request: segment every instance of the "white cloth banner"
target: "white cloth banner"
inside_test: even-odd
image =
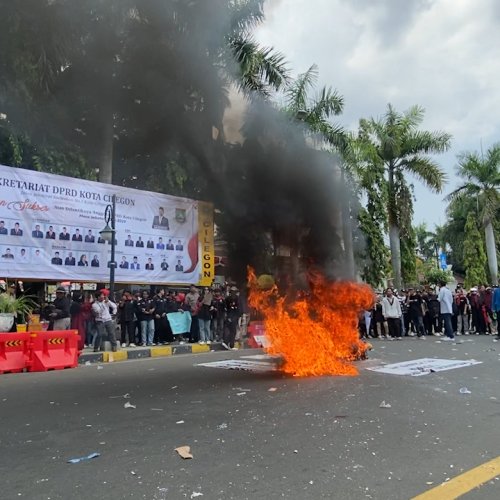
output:
[[[431,373],[480,364],[482,363],[473,359],[467,360],[453,360],[445,359],[423,358],[415,360],[366,368],[369,370],[377,372],[398,375],[423,376]]]
[[[200,252],[198,238],[198,203],[192,200],[78,179],[4,166],[0,165],[0,277],[13,278],[82,281],[109,281],[110,244],[99,239],[99,233],[105,225],[104,214],[106,207],[112,200],[112,195],[116,194],[116,281],[124,283],[187,283],[198,282],[200,277]]]

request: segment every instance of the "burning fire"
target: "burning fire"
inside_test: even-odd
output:
[[[250,288],[249,305],[263,315],[266,334],[271,345],[266,348],[266,352],[273,355],[280,355],[284,358],[283,371],[295,376],[344,375],[356,375],[358,372],[352,361],[363,357],[368,346],[359,339],[358,326],[358,316],[361,311],[371,309],[374,299],[373,290],[367,285],[349,282],[329,282],[323,276],[316,274],[310,276],[310,291],[299,296],[292,301],[287,297],[280,296],[277,287],[273,286],[270,290],[263,290],[258,287],[256,275],[253,270],[249,268],[248,279]]]

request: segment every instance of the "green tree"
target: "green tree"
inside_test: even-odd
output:
[[[411,174],[422,182],[433,191],[438,192],[442,190],[445,180],[445,175],[434,160],[428,155],[445,152],[449,148],[451,136],[442,132],[420,131],[419,127],[423,121],[424,110],[416,105],[403,113],[398,112],[389,104],[386,113],[382,119],[361,120],[360,125],[362,135],[371,145],[371,155],[372,161],[382,161],[384,166],[387,185],[387,208],[391,254],[391,261],[395,286],[400,288],[402,283],[401,262],[401,235],[406,211],[411,208],[412,202],[406,178],[406,174]],[[375,155],[378,160],[373,160]]]
[[[494,222],[498,217],[500,210],[500,144],[496,144],[487,151],[485,156],[469,152],[461,154],[458,159],[457,174],[464,180],[463,184],[450,194],[447,199],[452,202],[466,198],[470,198],[476,202],[481,222],[484,229],[489,272],[492,284],[498,284],[498,263],[495,237]]]
[[[484,249],[483,242],[476,222],[477,218],[476,214],[471,212],[467,217],[467,221],[465,227],[464,256],[465,274],[465,287],[467,288],[481,284],[486,283],[486,270],[487,258]]]

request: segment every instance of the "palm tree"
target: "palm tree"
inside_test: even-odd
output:
[[[451,202],[458,202],[466,198],[471,198],[475,200],[477,205],[477,210],[484,228],[489,271],[492,284],[498,284],[498,262],[493,223],[500,209],[500,143],[491,147],[484,156],[474,152],[466,152],[458,156],[457,173],[465,182],[445,198]]]
[[[438,165],[429,155],[444,152],[450,147],[451,135],[438,131],[420,131],[419,127],[423,120],[424,110],[417,105],[402,113],[397,112],[389,103],[385,116],[381,119],[360,120],[361,136],[369,143],[367,150],[373,164],[383,163],[387,182],[387,209],[389,228],[389,235],[394,285],[399,289],[402,283],[401,266],[401,234],[405,221],[411,213],[411,191],[406,180],[406,175],[411,174],[421,181],[432,191],[441,193],[445,180],[445,175]]]

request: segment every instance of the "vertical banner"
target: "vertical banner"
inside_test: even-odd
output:
[[[116,243],[115,248],[116,282],[129,284],[196,283],[202,278],[205,284],[213,279],[213,205],[178,197],[0,165],[0,276],[8,278],[37,279],[56,281],[108,281],[111,245],[100,238],[99,233],[105,225],[104,212],[112,200],[112,195],[116,195]]]
[[[198,231],[200,242],[201,266],[200,280],[199,283],[202,286],[211,286],[215,276],[214,234],[213,205],[209,203],[199,202],[198,205]]]

